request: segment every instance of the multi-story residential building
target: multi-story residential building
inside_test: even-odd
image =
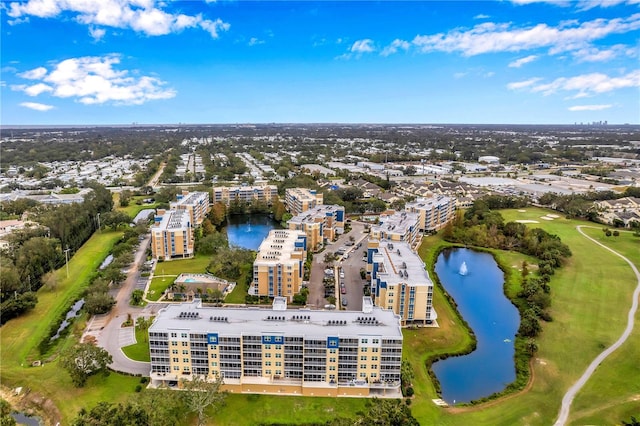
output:
[[[189,214],[192,226],[197,226],[201,225],[205,218],[209,210],[209,192],[194,192],[182,191],[182,194],[177,195],[177,201],[171,203],[169,207],[173,210],[186,210]]]
[[[403,339],[399,317],[391,311],[374,307],[370,298],[364,297],[362,311],[287,310],[284,298],[275,298],[272,309],[253,307],[247,308],[203,307],[200,301],[168,305],[160,310],[148,331],[151,359],[151,386],[180,386],[180,380],[190,380],[195,374],[211,380],[221,376],[223,380],[222,389],[236,393],[250,393],[333,397],[342,396],[359,396],[400,397],[401,360]]]
[[[294,295],[300,291],[304,276],[304,264],[307,254],[307,238],[304,232],[292,230],[271,230],[260,246],[253,267],[253,284],[249,291],[251,295],[267,296],[271,297],[282,296],[292,301]]]
[[[277,199],[278,195],[277,188],[275,185],[258,185],[254,186],[244,185],[239,186],[229,186],[213,187],[213,203],[221,202],[228,205],[235,200],[242,202],[250,203],[254,200],[261,201],[270,204]]]
[[[401,317],[402,325],[420,324],[424,325],[431,324],[438,318],[432,306],[433,292],[433,284],[420,257],[413,251],[409,244],[405,242],[370,240],[368,246],[367,261],[371,279],[371,292],[376,306],[386,309],[390,309]]]
[[[194,252],[194,240],[193,229],[189,212],[186,210],[170,210],[158,209],[151,230],[151,247],[153,257],[157,259],[169,260],[177,258],[188,258],[193,256]]]
[[[299,230],[305,232],[307,239],[307,246],[309,250],[316,251],[323,247],[326,241],[332,241],[340,234],[344,232],[345,212],[344,207],[336,205],[319,205],[295,216],[288,221],[289,230]]]
[[[403,241],[408,243],[414,249],[420,244],[419,223],[419,214],[411,212],[404,211],[402,212],[394,212],[391,214],[380,214],[379,223],[371,227],[370,238],[377,240],[388,240],[394,242],[398,242]]]
[[[300,214],[323,203],[323,194],[314,189],[302,188],[287,188],[285,194],[285,206],[288,212],[295,216]]]
[[[456,208],[456,199],[442,195],[427,198],[419,198],[416,202],[407,203],[405,207],[406,211],[419,214],[419,230],[423,232],[433,232],[443,228],[449,221],[454,220]]]

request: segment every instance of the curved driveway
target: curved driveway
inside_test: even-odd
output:
[[[630,265],[636,276],[638,284],[633,294],[632,305],[628,313],[627,320],[627,325],[623,333],[615,343],[598,355],[575,384],[571,386],[563,398],[559,416],[554,426],[563,426],[568,419],[571,404],[577,393],[581,389],[597,368],[606,358],[623,344],[629,338],[634,326],[634,319],[638,306],[638,301],[640,297],[640,273],[635,265],[627,258],[608,247],[585,234],[581,228],[584,226],[577,226],[577,230],[585,237],[621,258]]]

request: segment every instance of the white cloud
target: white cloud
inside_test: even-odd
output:
[[[456,79],[459,79],[464,77],[469,73],[465,72],[457,72],[452,76]]]
[[[614,105],[608,104],[602,104],[598,105],[581,105],[573,106],[568,108],[569,111],[597,111],[607,109],[612,107]]]
[[[597,73],[585,74],[567,78],[565,77],[558,78],[549,83],[537,84],[541,79],[539,78],[532,79],[521,82],[510,83],[506,86],[512,90],[522,89],[526,88],[535,93],[541,93],[544,95],[550,95],[560,91],[575,92],[574,98],[582,98],[625,88],[640,87],[640,70],[636,70],[624,75],[617,77],[611,77],[605,74]]]
[[[539,57],[536,55],[531,55],[524,57],[516,60],[508,64],[509,67],[515,68],[519,68],[523,65],[531,62],[537,59]]]
[[[19,104],[21,106],[35,110],[40,111],[47,111],[52,109],[55,108],[51,105],[33,102],[23,102]]]
[[[266,42],[263,40],[261,40],[255,37],[253,37],[249,40],[248,44],[249,46],[253,46],[263,44]]]
[[[533,85],[539,81],[543,79],[542,78],[536,77],[530,79],[518,82],[514,82],[507,84],[507,88],[511,90],[517,90],[529,87]]]
[[[472,18],[477,20],[481,19],[486,19],[490,18],[490,15],[483,14],[479,14],[475,16]]]
[[[383,56],[388,56],[395,53],[400,49],[406,51],[410,48],[411,44],[407,41],[399,39],[395,39],[392,43],[384,48],[380,54]]]
[[[363,40],[358,40],[354,42],[350,49],[351,52],[356,53],[369,53],[375,51],[375,47],[373,45],[373,40],[369,39],[361,39]]]
[[[37,68],[21,73],[17,75],[25,79],[33,79],[31,80],[41,79],[47,73],[47,69],[44,67],[37,67]]]
[[[153,0],[29,0],[25,2],[11,2],[7,8],[9,17],[14,18],[14,24],[25,17],[32,16],[43,18],[54,18],[64,12],[74,13],[76,22],[90,26],[90,33],[95,38],[96,27],[102,26],[129,29],[151,36],[159,36],[181,31],[188,28],[199,28],[210,33],[213,38],[217,38],[220,31],[225,31],[229,29],[229,24],[217,19],[213,21],[203,18],[201,14],[193,16],[169,13],[162,10],[166,3]]]
[[[604,49],[600,49],[593,47],[587,47],[572,52],[572,54],[579,62],[601,62],[608,61],[619,56],[624,56],[633,57],[638,55],[638,51],[635,49],[622,44],[618,44]]]
[[[545,3],[554,4],[560,6],[567,6],[570,4],[569,0],[511,0],[512,3],[519,5],[524,5],[536,3]]]
[[[94,40],[98,41],[103,38],[106,33],[105,29],[99,28],[89,27],[89,32],[91,36]]]
[[[20,75],[33,77],[36,73],[42,82],[29,86],[24,85],[12,86],[12,90],[20,90],[31,96],[36,96],[47,91],[53,96],[63,98],[74,98],[84,104],[99,104],[108,103],[132,105],[139,105],[151,100],[173,98],[176,94],[175,90],[164,87],[166,83],[158,78],[148,76],[132,77],[128,70],[118,70],[113,67],[120,63],[120,57],[116,55],[109,55],[101,57],[84,57],[68,59],[54,65],[50,71],[42,67],[27,72]]]
[[[455,29],[448,32],[429,35],[417,35],[412,42],[419,50],[425,53],[434,51],[453,52],[459,52],[466,56],[472,56],[486,53],[501,52],[515,52],[538,48],[548,48],[550,54],[554,54],[581,49],[589,46],[593,41],[598,40],[613,34],[620,34],[640,29],[640,12],[626,18],[604,19],[597,19],[579,24],[577,21],[567,21],[556,27],[552,27],[545,24],[538,24],[532,27],[514,28],[511,23],[497,23],[487,22],[479,24],[470,29]]]

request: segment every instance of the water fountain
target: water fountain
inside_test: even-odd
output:
[[[468,269],[465,261],[463,261],[459,270],[459,274],[463,276],[466,276],[468,273]]]

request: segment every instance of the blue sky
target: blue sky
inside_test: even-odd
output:
[[[388,1],[295,2],[108,0],[32,0],[1,3],[1,124],[52,124],[285,123],[325,122],[348,123],[482,123],[567,124],[605,120],[611,123],[640,123],[640,0],[539,1],[535,0],[394,2]]]

